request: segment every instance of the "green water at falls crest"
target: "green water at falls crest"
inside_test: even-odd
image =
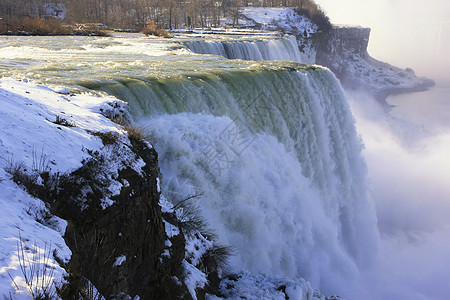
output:
[[[303,276],[325,290],[336,288],[327,285],[338,277],[349,278],[356,276],[359,267],[367,263],[376,251],[377,237],[374,212],[367,194],[366,168],[360,154],[361,145],[354,128],[354,122],[339,83],[331,72],[325,69],[289,63],[281,64],[276,68],[268,67],[237,71],[233,70],[206,74],[171,78],[152,78],[111,81],[88,87],[102,90],[128,101],[136,121],[147,130],[159,154],[163,177],[163,188],[174,202],[199,191],[204,192],[204,196],[197,204],[210,225],[217,232],[221,242],[236,248],[238,253],[232,263],[254,272],[273,273],[286,276]]]

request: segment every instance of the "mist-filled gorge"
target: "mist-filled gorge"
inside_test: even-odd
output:
[[[448,123],[443,117],[438,121],[435,117],[446,111],[449,102],[448,89],[441,89],[448,92],[438,93],[434,90],[441,90],[438,86],[428,92],[392,97],[392,102],[397,105],[388,115],[374,102],[363,95],[352,95],[349,99],[359,99],[351,102],[352,110],[357,121],[357,127],[365,145],[364,156],[368,164],[372,198],[376,206],[378,223],[381,239],[380,259],[373,275],[379,280],[378,292],[374,299],[395,299],[406,295],[410,299],[445,299],[449,292],[445,283],[448,277],[449,224],[448,217],[450,212],[448,179],[450,163],[448,153],[450,139]],[[415,110],[426,102],[427,109]],[[419,99],[420,103],[414,101],[418,96],[427,97]],[[364,99],[363,108],[358,100]]]
[[[450,64],[449,52],[450,6],[447,1],[431,1],[425,5],[419,1],[339,1],[317,1],[329,14],[333,22],[365,25],[372,28],[372,37],[369,43],[369,52],[376,58],[398,65],[411,67],[418,73],[435,79],[436,85],[428,91],[390,96],[386,101],[393,106],[387,113],[372,98],[357,92],[348,93],[358,132],[362,137],[365,146],[364,155],[368,165],[372,197],[376,206],[381,245],[378,267],[364,277],[367,288],[376,282],[375,295],[366,295],[363,299],[447,299],[450,294],[449,284],[450,248],[450,113],[450,75],[448,71]]]
[[[336,24],[345,24],[365,26],[372,28],[368,50],[371,55],[380,60],[402,67],[412,67],[417,73],[434,78],[438,76],[448,80],[445,70],[450,66],[448,54],[450,47],[449,35],[450,5],[446,0],[432,0],[425,3],[419,0],[388,0],[372,1],[342,0],[338,1],[328,0],[317,0],[316,2],[324,9],[332,22]]]

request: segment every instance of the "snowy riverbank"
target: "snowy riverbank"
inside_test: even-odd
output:
[[[123,131],[112,122],[99,113],[101,109],[107,109],[108,104],[112,99],[95,97],[90,95],[69,95],[67,89],[57,88],[53,89],[25,80],[19,81],[9,78],[2,78],[0,82],[0,126],[1,130],[0,141],[0,203],[0,217],[2,224],[0,234],[1,243],[0,250],[0,290],[3,297],[11,297],[15,299],[29,299],[29,288],[44,281],[62,283],[67,272],[56,262],[53,253],[64,262],[68,262],[71,256],[71,252],[62,237],[65,232],[66,222],[50,214],[43,201],[29,195],[12,180],[12,175],[6,172],[21,168],[26,172],[46,171],[65,173],[80,167],[84,158],[88,156],[86,149],[99,150],[103,145],[101,139],[88,133],[88,131],[113,131],[122,135]],[[35,278],[31,280],[32,268],[46,273],[42,275],[34,274]],[[26,267],[25,273],[20,269]]]

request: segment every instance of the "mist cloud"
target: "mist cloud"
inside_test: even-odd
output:
[[[377,267],[361,276],[359,286],[349,293],[348,299],[396,300],[400,299],[417,300],[447,300],[450,294],[450,120],[450,36],[450,0],[315,0],[326,12],[333,23],[359,25],[372,28],[368,51],[373,57],[396,66],[413,68],[419,76],[427,76],[437,80],[438,86],[429,92],[413,94],[398,100],[399,107],[386,114],[377,102],[365,95],[357,94],[349,95],[352,111],[356,119],[357,128],[366,146],[364,154],[367,161],[372,188],[371,194],[376,206],[381,239],[381,252]]]
[[[369,44],[369,53],[376,58],[404,68],[411,67],[417,71],[418,75],[424,75],[432,77],[442,77],[449,73],[445,71],[450,67],[450,59],[448,53],[450,53],[450,1],[446,0],[361,0],[315,0],[329,15],[332,22],[338,24],[355,24],[372,27],[371,38]]]
[[[404,103],[389,114],[385,113],[376,101],[365,95],[357,94],[349,95],[352,110],[357,121],[357,128],[366,146],[364,153],[368,164],[372,188],[372,196],[376,206],[381,239],[381,252],[377,268],[362,276],[360,284],[366,294],[357,294],[348,299],[376,299],[391,300],[404,299],[412,300],[433,299],[446,300],[450,294],[450,255],[450,187],[449,183],[450,173],[450,122],[445,120],[429,122],[426,118],[435,116],[436,111],[450,107],[449,101],[444,105],[435,100],[446,91],[437,89],[436,92],[419,93],[415,94],[422,102],[429,103],[429,111],[416,111],[413,96],[411,103]],[[433,108],[432,103],[440,104]]]

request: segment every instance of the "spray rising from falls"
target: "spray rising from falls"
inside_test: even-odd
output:
[[[303,62],[294,35],[287,38],[281,38],[258,41],[243,41],[239,42],[221,41],[209,42],[203,41],[188,42],[184,44],[193,52],[200,54],[210,54],[222,56],[229,59],[238,59],[258,61],[265,60],[285,60],[297,62]]]
[[[203,197],[196,200],[202,214],[217,234],[222,243],[232,246],[236,251],[232,264],[234,268],[293,277],[299,276],[311,281],[317,287],[330,292],[341,291],[340,280],[345,281],[357,275],[359,267],[373,258],[377,248],[377,234],[374,212],[367,194],[365,165],[360,155],[361,147],[355,131],[354,122],[339,83],[331,72],[325,69],[279,61],[276,65],[256,63],[240,70],[223,70],[202,74],[167,77],[84,82],[85,87],[105,91],[129,102],[135,120],[147,130],[159,154],[165,195],[176,203],[190,195],[203,192]]]

